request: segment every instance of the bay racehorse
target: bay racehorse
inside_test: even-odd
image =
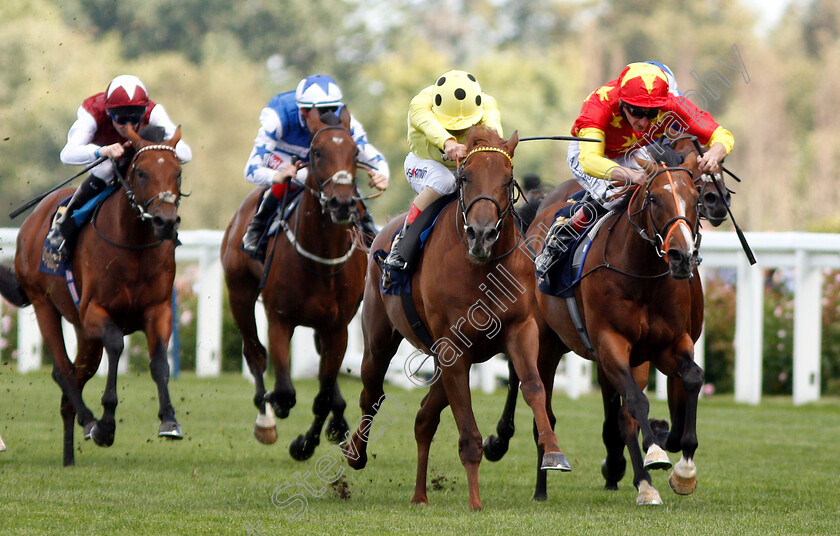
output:
[[[681,377],[669,375],[668,380],[668,398],[673,427],[669,430],[665,421],[656,421],[652,423],[660,444],[672,452],[679,452],[685,424],[686,395]],[[603,436],[609,455],[602,468],[607,489],[617,489],[617,484],[624,474],[623,442],[621,442],[616,400],[605,400],[605,418]],[[491,435],[485,441],[484,455],[491,461],[499,460],[507,451],[508,443],[514,432],[514,413],[518,380],[511,369],[505,408],[497,426],[497,435]],[[717,227],[726,219],[730,193],[719,176],[717,186],[712,183],[713,178],[704,176],[703,181],[697,180],[699,195],[699,215]],[[567,347],[557,341],[555,332],[541,330],[540,356],[539,364],[550,404],[555,369]],[[689,282],[691,293],[691,338],[696,342],[700,335],[703,317],[703,292],[700,277],[692,277]],[[571,195],[580,190],[580,186],[574,181],[566,181],[550,192],[546,197],[543,206],[561,206]],[[633,368],[633,374],[643,390],[647,385],[650,362],[646,361]],[[672,141],[681,159],[685,159],[690,153],[695,152],[689,138],[678,138]],[[538,470],[537,482],[534,498],[539,501],[547,499],[545,471]],[[685,482],[671,485],[679,493],[690,493],[696,485],[696,479],[692,478]],[[603,387],[607,379],[600,370],[598,378]],[[693,176],[697,176],[696,169],[691,169]],[[546,234],[533,232],[539,236]],[[607,393],[612,389],[607,385]],[[542,318],[538,315],[540,326]],[[690,165],[695,159],[684,165]]]
[[[544,454],[540,466],[545,469],[571,470],[547,419],[545,396],[536,365],[537,357],[533,262],[521,247],[524,243],[513,215],[514,200],[513,155],[519,138],[516,133],[506,142],[494,130],[475,125],[468,134],[467,155],[460,164],[457,179],[458,201],[448,204],[438,216],[436,227],[425,243],[423,256],[411,279],[411,300],[428,337],[420,337],[412,328],[403,309],[401,296],[383,293],[380,286],[381,271],[375,255],[369,260],[362,315],[365,348],[362,363],[361,424],[343,449],[350,466],[359,470],[367,464],[366,446],[371,421],[382,401],[384,375],[403,337],[435,360],[435,373],[415,421],[415,437],[418,448],[417,478],[412,503],[427,503],[426,484],[429,449],[443,409],[450,404],[459,432],[458,449],[467,474],[470,509],[481,509],[477,474],[482,455],[481,435],[472,412],[468,375],[472,364],[482,362],[503,351],[507,354],[521,380],[522,395],[533,411],[538,430],[538,442]],[[371,251],[390,250],[390,240],[403,223],[404,216],[393,219],[375,239]]]
[[[683,164],[675,159],[653,170],[646,186],[635,188],[626,210],[608,217],[590,248],[575,295],[590,344],[584,342],[574,324],[565,300],[538,291],[537,302],[546,323],[561,339],[565,347],[596,362],[605,406],[604,440],[607,447],[607,457],[602,468],[610,488],[624,471],[623,448],[627,445],[634,471],[634,484],[639,489],[637,504],[661,504],[661,498],[652,484],[648,469],[670,467],[670,463],[650,425],[647,399],[643,392],[647,379],[647,366],[641,366],[648,362],[679,384],[684,395],[671,401],[672,417],[680,436],[669,446],[681,449],[683,454],[669,480],[677,492],[691,492],[696,484],[696,469],[692,458],[697,447],[696,426],[697,402],[704,372],[693,360],[694,343],[702,323],[702,292],[696,272],[698,260],[698,188],[694,181],[696,173],[696,153],[691,153]],[[543,207],[529,230],[529,235],[542,237],[560,203]],[[642,435],[642,447],[647,453],[643,460],[638,440],[639,429]]]
[[[18,233],[14,272],[4,267],[0,268],[0,291],[11,302],[19,306],[33,304],[41,333],[53,359],[53,377],[62,389],[61,408],[64,428],[63,461],[65,466],[74,464],[74,415],[83,427],[85,438],[92,438],[97,445],[110,446],[114,443],[117,396],[117,365],[124,346],[123,335],[141,330],[147,335],[151,375],[158,387],[160,428],[158,435],[175,439],[183,437],[168,392],[169,367],[167,360],[167,348],[172,326],[172,291],[175,272],[174,252],[179,218],[177,211],[181,195],[181,167],[174,149],[180,138],[180,127],[172,139],[164,142],[153,142],[143,139],[130,128],[128,137],[134,152],[124,180],[120,177],[121,188],[102,203],[79,235],[72,256],[73,273],[78,296],[77,306],[63,276],[48,275],[39,271],[44,243],[51,219],[61,201],[72,193],[72,189],[62,189],[46,197],[23,223]],[[102,401],[104,413],[98,421],[82,399],[84,385],[98,369],[104,347],[108,360],[108,375]],[[74,362],[70,361],[64,344],[61,321],[63,316],[74,326],[78,347]]]
[[[315,330],[316,347],[320,355],[319,390],[313,405],[314,420],[308,431],[290,444],[290,454],[297,460],[309,459],[318,443],[326,419],[331,412],[333,416],[327,426],[327,438],[336,441],[343,439],[349,429],[344,416],[346,404],[339,391],[337,376],[346,350],[348,338],[347,327],[359,307],[364,286],[365,255],[351,231],[358,216],[358,195],[356,187],[356,157],[358,150],[350,134],[347,108],[341,111],[340,124],[335,114],[308,114],[307,125],[311,133],[309,170],[301,200],[288,220],[269,241],[266,263],[251,259],[241,248],[243,235],[259,201],[262,189],[257,188],[246,197],[226,229],[221,248],[221,257],[233,316],[243,340],[243,354],[255,381],[254,403],[259,410],[254,433],[259,442],[273,444],[277,437],[274,415],[285,418],[297,400],[290,374],[290,340],[296,326],[308,326]],[[260,293],[269,323],[268,343],[275,374],[275,389],[267,393],[263,378],[267,364],[267,351],[258,338],[254,307]]]

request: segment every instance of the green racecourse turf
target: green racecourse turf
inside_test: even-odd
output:
[[[507,456],[498,463],[483,462],[479,473],[483,512],[468,512],[465,474],[457,456],[457,438],[450,410],[446,410],[432,450],[428,506],[410,506],[416,459],[412,420],[425,390],[406,391],[389,385],[385,388],[409,409],[403,415],[387,401],[384,407],[396,420],[368,450],[372,456],[365,471],[346,470],[346,474],[317,499],[295,485],[277,496],[282,502],[297,490],[307,495],[308,505],[300,520],[287,521],[293,507],[279,510],[270,502],[273,489],[295,481],[293,473],[310,472],[313,485],[316,460],[331,452],[325,439],[311,460],[296,463],[288,454],[288,443],[309,425],[315,381],[297,381],[297,404],[288,420],[281,421],[277,445],[259,445],[251,435],[255,416],[250,383],[236,374],[208,380],[186,374],[169,385],[186,439],[177,443],[156,438],[158,397],[149,374],[120,377],[116,442],[108,449],[80,440],[80,427],[76,428],[76,467],[62,469],[59,391],[46,370],[19,376],[8,365],[0,366],[0,432],[9,449],[0,455],[0,535],[198,535],[249,534],[244,523],[260,527],[250,534],[271,535],[298,534],[546,534],[759,535],[840,533],[838,467],[840,448],[840,402],[836,399],[794,408],[789,398],[766,398],[758,408],[735,404],[729,395],[702,399],[699,415],[698,488],[692,496],[677,496],[669,489],[666,471],[653,472],[653,481],[666,505],[658,507],[637,507],[629,469],[617,492],[604,491],[599,467],[602,458],[600,397],[595,393],[573,401],[558,393],[555,403],[559,441],[573,467],[572,473],[549,473],[549,500],[541,503],[532,502],[535,460],[530,412],[519,397],[516,433]],[[473,393],[477,422],[484,435],[493,431],[505,397],[501,389],[493,395]],[[358,417],[359,380],[340,377],[351,423]],[[89,406],[99,415],[104,379],[96,377],[84,392]],[[664,402],[651,401],[651,415],[665,416]]]

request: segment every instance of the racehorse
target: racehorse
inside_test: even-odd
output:
[[[426,491],[427,468],[430,445],[439,423],[441,411],[450,404],[459,432],[459,454],[467,474],[470,509],[482,508],[478,486],[478,470],[482,455],[481,437],[472,412],[468,377],[470,366],[505,351],[522,381],[523,397],[532,409],[539,433],[538,442],[544,453],[540,466],[545,469],[571,470],[547,419],[544,391],[537,370],[537,327],[534,318],[533,262],[522,248],[522,237],[512,215],[514,199],[513,154],[518,141],[517,132],[506,142],[493,130],[477,125],[468,132],[467,155],[460,164],[457,177],[458,200],[447,205],[438,216],[435,230],[427,238],[422,259],[411,277],[411,302],[427,336],[417,335],[403,310],[403,296],[383,293],[380,286],[381,271],[375,254],[369,260],[362,315],[364,346],[362,367],[361,424],[343,448],[350,466],[358,470],[366,466],[370,423],[384,397],[383,382],[389,364],[403,337],[435,359],[435,372],[430,390],[423,400],[415,421],[415,437],[418,448],[417,478],[412,503],[428,503]],[[397,217],[387,224],[374,241],[371,251],[389,251],[391,237],[402,227],[404,217]]]
[[[0,266],[0,293],[17,306],[33,304],[41,333],[54,361],[53,377],[62,389],[61,410],[64,425],[63,462],[65,466],[74,464],[73,420],[76,415],[86,437],[101,446],[112,446],[115,433],[115,409],[118,402],[116,386],[118,362],[124,346],[123,335],[143,329],[148,343],[151,375],[157,385],[159,398],[160,436],[176,439],[183,437],[168,392],[169,367],[167,360],[167,348],[172,326],[172,291],[175,272],[174,254],[180,218],[176,212],[180,203],[181,167],[174,148],[181,136],[179,127],[171,141],[150,142],[129,129],[128,138],[134,151],[124,179],[119,177],[121,188],[102,203],[92,217],[92,222],[81,230],[72,255],[73,271],[78,297],[77,306],[63,276],[49,275],[39,271],[45,239],[53,215],[62,200],[72,193],[72,189],[62,189],[46,197],[23,223],[18,234],[14,270]],[[108,360],[108,376],[102,400],[105,412],[98,421],[82,399],[82,390],[99,366],[104,346]],[[73,324],[79,345],[75,359],[71,364],[64,344],[61,322],[62,316]]]
[[[691,493],[696,485],[696,475],[692,461],[696,443],[695,431],[686,429],[687,420],[695,417],[686,413],[688,398],[682,378],[679,374],[668,376],[668,397],[673,427],[668,431],[666,422],[655,422],[655,434],[659,443],[671,452],[684,451],[684,458],[677,466],[670,480],[673,489],[679,493]],[[635,419],[624,408],[620,422],[619,412],[621,405],[607,374],[599,364],[599,379],[605,406],[605,418],[603,436],[608,455],[602,467],[607,489],[617,489],[617,484],[624,474],[625,463],[622,450],[629,433],[635,443],[638,430]],[[497,427],[498,436],[489,436],[485,442],[485,456],[494,461],[500,459],[507,450],[508,441],[514,432],[513,417],[517,379],[512,373],[505,409]],[[541,330],[539,363],[549,402],[553,385],[554,373],[560,358],[569,348],[558,340],[554,331]],[[719,190],[710,181],[704,181],[698,188],[700,201],[699,212],[714,225],[719,224],[726,216],[726,206],[722,204],[719,191],[728,193],[724,186]],[[688,332],[693,343],[699,338],[703,315],[703,295],[700,277],[690,277],[688,282],[690,298],[686,306],[690,307],[688,318],[690,327]],[[580,189],[573,180],[561,185],[549,194],[540,209],[543,225],[550,224],[550,218],[571,194]],[[641,389],[646,388],[650,361],[644,360],[632,368],[632,374]],[[534,498],[542,501],[547,497],[545,471],[539,471]],[[692,152],[691,146],[674,141],[682,160]],[[531,227],[531,236],[544,236],[546,228],[535,222]],[[695,177],[695,153],[684,164]],[[559,309],[549,296],[540,296],[541,302],[551,303],[554,311]],[[649,498],[642,497],[642,501],[656,502],[658,496],[651,492]],[[639,472],[635,484],[639,485]],[[722,208],[722,215],[716,210]]]
[[[346,405],[337,385],[337,377],[347,346],[347,326],[358,309],[364,286],[365,254],[351,233],[359,207],[355,180],[357,148],[349,131],[349,111],[342,109],[340,123],[336,114],[309,113],[306,124],[311,133],[309,170],[301,200],[286,224],[269,240],[266,263],[251,259],[240,247],[243,235],[260,199],[261,189],[253,190],[242,203],[226,230],[221,247],[221,256],[233,317],[243,339],[243,354],[255,381],[254,403],[259,411],[253,434],[261,443],[270,444],[277,440],[275,415],[285,419],[297,400],[290,376],[290,340],[296,326],[314,327],[316,347],[320,355],[319,380],[320,388],[313,405],[314,420],[309,430],[291,443],[290,454],[299,461],[309,458],[318,444],[325,419],[332,411],[333,417],[327,425],[327,437],[334,442],[343,439],[349,428],[343,415]],[[267,352],[257,336],[254,305],[261,293],[269,325],[269,348],[275,371],[275,391],[266,392],[263,376],[267,363]]]

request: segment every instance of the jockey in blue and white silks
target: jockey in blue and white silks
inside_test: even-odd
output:
[[[266,226],[284,195],[289,181],[293,179],[299,183],[304,183],[308,174],[308,167],[299,168],[292,160],[309,161],[309,144],[311,135],[306,126],[306,117],[311,113],[340,115],[344,107],[342,91],[331,77],[324,75],[312,75],[300,81],[295,91],[285,92],[275,95],[262,110],[259,117],[260,125],[252,150],[244,169],[245,179],[257,185],[266,186],[271,185],[270,191],[265,194],[259,207],[243,238],[243,249],[253,257],[259,257],[258,244]],[[371,186],[383,190],[387,188],[390,174],[388,164],[381,152],[369,142],[363,125],[350,114],[350,133],[359,150],[357,161],[369,170]],[[368,211],[364,210],[359,222],[366,237],[371,240],[377,231]]]

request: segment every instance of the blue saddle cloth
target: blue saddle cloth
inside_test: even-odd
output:
[[[398,295],[411,294],[411,275],[419,264],[423,249],[444,208],[455,200],[457,196],[453,194],[439,199],[421,213],[411,226],[405,236],[398,245],[403,256],[408,262],[409,268],[403,271],[391,269],[383,264],[384,258],[388,256],[388,251],[380,250],[374,251],[374,258],[383,272],[380,281],[381,290],[387,294]],[[390,280],[389,285],[385,284],[386,280]],[[394,236],[398,234],[398,229]]]
[[[585,259],[592,241],[587,232],[593,227],[594,221],[572,242],[571,247],[562,251],[543,277],[538,277],[538,287],[541,292],[554,296],[565,297],[574,296],[574,287],[580,279]],[[582,190],[570,196],[569,200],[575,202],[559,209],[555,214],[555,219],[559,217],[568,218],[578,210],[583,204],[582,200],[586,192]]]
[[[70,258],[72,253],[68,248],[58,251],[45,239],[42,251],[41,260],[39,267],[39,271],[46,274],[64,276],[68,273],[72,276]],[[84,225],[91,217],[95,209],[119,187],[116,185],[110,185],[74,212],[71,216],[78,227]],[[56,220],[56,215],[62,208],[67,206],[72,196],[69,196],[58,205],[51,221]]]

